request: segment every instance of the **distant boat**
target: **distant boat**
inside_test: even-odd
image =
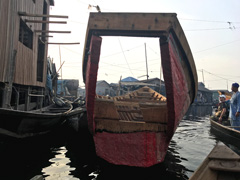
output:
[[[181,120],[196,96],[198,83],[196,70],[192,54],[183,31],[174,13],[90,13],[85,43],[83,62],[83,77],[86,89],[86,104],[88,119],[88,127],[93,136],[97,155],[109,162],[114,164],[143,167],[148,167],[163,161],[167,151],[171,139],[180,121]],[[99,36],[123,36],[146,37],[156,37],[160,38],[161,57],[166,91],[166,98],[148,87],[144,87],[130,94],[119,97],[103,97],[95,94],[99,59],[102,38]]]
[[[24,111],[2,108],[0,108],[0,118],[1,116],[0,125],[0,135],[3,136],[15,138],[25,138],[37,136],[49,133],[50,132],[58,127],[62,124],[63,124],[66,119],[66,116],[70,113],[72,109],[72,105],[67,103],[64,107],[60,107],[54,104],[51,105],[38,110],[28,111]]]
[[[223,179],[225,180],[230,179],[235,180],[240,179],[240,156],[233,152],[231,149],[224,145],[216,145],[213,149],[198,168],[190,178],[189,180],[218,180]]]

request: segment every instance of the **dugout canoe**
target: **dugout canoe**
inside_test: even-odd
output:
[[[8,137],[20,139],[38,136],[46,134],[61,126],[65,121],[67,119],[65,118],[71,116],[67,114],[70,113],[72,109],[72,105],[68,103],[62,107],[57,106],[56,104],[52,104],[48,106],[41,109],[30,111],[24,111],[16,110],[12,109],[0,108],[0,136],[4,137]]]
[[[189,180],[219,180],[228,179],[235,180],[240,179],[240,156],[234,152],[229,148],[225,145],[216,145],[213,149],[198,168],[190,178]]]
[[[83,57],[83,79],[85,83],[86,97],[86,104],[88,119],[88,127],[93,136],[97,155],[107,161],[114,164],[121,165],[144,167],[148,167],[163,161],[170,141],[180,121],[181,120],[196,96],[198,83],[195,65],[191,51],[183,31],[175,13],[90,13],[86,35]],[[98,67],[102,39],[101,36],[121,36],[144,37],[152,37],[159,38],[160,43],[161,57],[166,90],[166,98],[146,87],[133,94],[129,95],[121,101],[121,97],[111,99],[99,97],[95,95]],[[134,112],[136,116],[133,116]]]
[[[219,123],[211,119],[210,118],[211,128],[211,132],[212,132],[225,141],[237,146],[240,147],[239,143],[240,141],[240,131],[235,129],[231,126],[226,126]]]

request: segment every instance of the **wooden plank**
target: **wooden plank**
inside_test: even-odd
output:
[[[114,119],[119,120],[120,118],[116,108],[113,102],[114,101],[98,101],[99,99],[96,102],[95,100],[94,114],[95,118],[103,119],[107,118],[105,119]]]
[[[57,24],[67,24],[67,21],[50,21],[36,20],[31,20],[25,19],[25,22],[34,23],[40,23],[45,24],[43,23],[48,24],[52,23]]]
[[[220,145],[218,145],[216,149],[215,147],[209,156],[209,159],[216,159],[231,160],[240,160],[240,156],[239,156],[234,152],[226,146]]]
[[[71,42],[67,43],[55,42],[47,42],[44,44],[53,45],[76,45],[81,43],[79,42]]]
[[[168,115],[167,106],[158,106],[160,107],[156,107],[142,108],[141,106],[141,109],[143,116],[144,121],[147,122],[163,123],[167,123],[168,121]]]
[[[229,160],[211,160],[209,163],[209,168],[213,170],[222,171],[238,172],[240,172],[240,163],[239,161]]]
[[[52,37],[54,36],[46,35],[37,35],[40,37]]]
[[[55,15],[41,14],[32,14],[24,12],[18,12],[19,16],[23,16],[34,17],[43,17],[58,18],[68,18],[68,16],[62,15]]]
[[[59,31],[45,30],[34,30],[34,32],[39,33],[39,32],[42,33],[71,33],[71,31]]]

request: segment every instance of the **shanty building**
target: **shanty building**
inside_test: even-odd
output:
[[[54,0],[1,0],[0,3],[0,74],[0,107],[28,110],[42,99],[46,87],[47,65],[47,55],[48,47],[45,43],[47,40],[49,27],[48,23],[42,23],[48,21],[50,6],[54,6]]]

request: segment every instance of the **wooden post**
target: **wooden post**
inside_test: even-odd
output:
[[[25,93],[25,111],[28,111],[29,110],[30,96],[29,96],[31,89],[31,87],[29,86]]]
[[[15,73],[15,67],[17,50],[15,48],[16,37],[14,33],[16,28],[15,15],[11,15],[10,17],[9,15],[9,20],[7,24],[5,25],[5,29],[6,27],[8,32],[7,35],[7,41],[9,42],[9,46],[6,48],[8,48],[10,53],[9,55],[9,59],[5,59],[5,60],[7,64],[7,68],[5,72],[5,77],[7,77],[7,81],[5,84],[3,92],[2,107],[5,108],[11,108],[10,104],[11,100],[12,92],[12,86]],[[10,7],[9,7],[13,13],[14,12],[17,11],[17,3],[18,2],[14,1],[10,3]]]
[[[41,96],[40,99],[40,109],[42,109],[43,102],[44,96]],[[41,91],[41,95],[44,95],[44,92],[42,87]]]
[[[10,107],[10,103],[12,94],[12,89],[13,79],[15,74],[15,70],[16,56],[17,52],[15,49],[11,55],[11,58],[9,62],[8,73],[7,72],[8,76],[8,83],[5,83],[5,86],[3,92],[3,96],[2,107],[4,108],[8,108]]]
[[[19,88],[15,88],[16,93],[15,102],[15,110],[18,110],[19,106]]]

